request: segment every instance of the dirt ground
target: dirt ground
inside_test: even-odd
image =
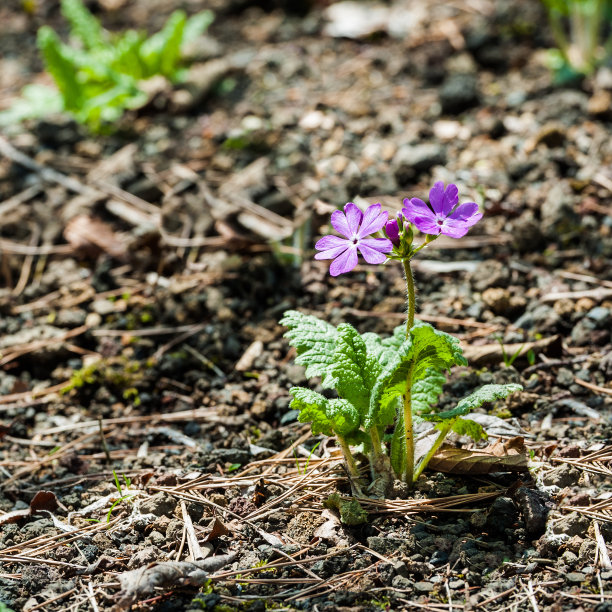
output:
[[[208,6],[216,19],[197,46],[188,83],[159,88],[145,107],[126,116],[113,132],[95,134],[63,115],[6,127],[0,142],[0,610],[84,611],[89,610],[337,610],[612,611],[612,351],[612,67],[571,86],[556,86],[542,58],[553,44],[541,4],[530,0],[398,0],[381,4],[236,0],[190,1],[100,0],[88,4],[108,29],[158,28],[178,5],[192,13]],[[324,502],[333,493],[351,494],[335,441],[313,436],[289,406],[291,385],[309,386],[278,322],[285,310],[292,309],[388,335],[403,319],[404,291],[400,266],[359,266],[353,273],[330,279],[326,263],[312,259],[315,239],[329,231],[329,213],[349,201],[399,210],[404,197],[425,197],[435,180],[458,184],[461,201],[478,201],[485,217],[463,240],[439,239],[416,261],[417,317],[459,337],[471,366],[454,370],[440,401],[448,406],[485,382],[520,382],[525,390],[478,412],[490,440],[526,446],[528,471],[477,474],[426,472],[411,493],[399,492],[393,499],[362,499],[368,523],[348,526]],[[0,109],[9,107],[27,82],[50,83],[36,50],[36,31],[44,23],[66,33],[57,2],[37,2],[29,12],[16,0],[0,6]],[[470,442],[456,437],[451,444],[468,449]]]

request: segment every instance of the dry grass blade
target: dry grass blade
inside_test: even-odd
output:
[[[552,462],[566,463],[572,465],[581,470],[608,476],[612,476],[612,446],[607,446],[603,448],[592,452],[582,457],[577,458],[569,457],[552,457]]]

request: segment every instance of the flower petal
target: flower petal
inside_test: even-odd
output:
[[[358,244],[358,248],[367,263],[374,264],[378,264],[382,263],[387,259],[384,253],[391,251],[393,246],[389,240],[383,239],[364,239]]]
[[[375,204],[368,207],[364,214],[364,216],[358,233],[358,237],[361,238],[376,232],[380,230],[386,222],[388,217],[388,212],[381,213],[381,204]]]
[[[433,215],[426,217],[422,217],[418,216],[413,219],[412,222],[420,232],[427,234],[440,234],[441,228],[436,221],[436,217]]]
[[[352,247],[352,242],[338,237],[330,235],[322,238],[316,243],[315,248],[322,251],[315,254],[314,258],[318,260],[333,259],[348,249]]]
[[[385,232],[387,236],[391,241],[394,245],[398,246],[400,242],[399,237],[399,227],[397,219],[392,219],[385,224]]]
[[[430,204],[433,209],[434,213],[440,214],[447,215],[450,210],[445,212],[445,198],[444,183],[441,181],[437,181],[431,189],[429,193],[429,198]]]
[[[441,234],[457,239],[462,237],[466,235],[468,231],[470,226],[463,221],[447,218],[441,228]]]
[[[402,208],[402,214],[407,221],[414,223],[414,220],[417,216],[422,218],[427,217],[435,218],[435,216],[431,209],[428,207],[426,203],[418,198],[407,199],[407,198],[403,200],[404,208]]]
[[[358,261],[357,250],[356,246],[353,245],[331,262],[330,271],[330,276],[337,276],[340,274],[346,273],[352,270],[357,265]]]
[[[347,221],[345,213],[339,210],[335,210],[331,215],[331,224],[335,230],[347,238],[351,238],[352,236],[349,225]]]
[[[347,237],[351,238],[356,236],[363,219],[363,212],[354,203],[350,202],[345,205],[344,209],[350,233]]]
[[[450,219],[458,220],[466,220],[470,218],[476,214],[480,215],[474,223],[482,217],[482,213],[478,213],[478,204],[471,202],[466,202],[457,207],[449,216]]]
[[[456,185],[451,183],[446,188],[444,195],[444,214],[448,215],[458,202],[458,189]]]
[[[315,245],[315,250],[326,250],[342,246],[345,248],[351,245],[351,241],[334,235],[326,235],[317,241]]]

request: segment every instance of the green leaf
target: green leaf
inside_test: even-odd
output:
[[[489,384],[481,387],[468,396],[462,399],[453,410],[438,413],[422,414],[421,417],[428,421],[441,421],[450,419],[467,414],[484,403],[491,402],[502,399],[515,392],[522,390],[522,386],[518,384],[508,384],[504,385],[498,384]]]
[[[446,381],[446,376],[441,372],[433,368],[429,368],[425,373],[424,377],[414,383],[412,389],[412,409],[413,413],[418,414],[429,411],[434,404],[436,404]]]
[[[352,526],[366,523],[368,515],[356,498],[347,499],[343,498],[336,492],[330,495],[327,499],[322,502],[325,508],[337,510],[340,514],[341,522],[347,525]]]
[[[64,106],[62,97],[59,91],[53,88],[38,84],[29,84],[24,87],[21,92],[22,98],[16,100],[11,107],[6,110],[0,112],[0,125],[9,125],[14,124],[26,119],[46,116],[51,113],[58,113],[64,110]]]
[[[346,399],[354,405],[361,414],[365,416],[369,406],[371,388],[376,379],[376,375],[381,368],[377,361],[367,354],[366,344],[356,329],[347,323],[337,326],[337,339],[334,352],[332,365],[328,369],[329,375],[324,384],[329,387],[336,389],[341,397]]]
[[[458,435],[462,436],[466,435],[472,438],[476,442],[482,439],[486,439],[488,435],[480,424],[470,419],[465,419],[461,417],[457,417],[452,423],[451,430]],[[443,422],[436,425],[437,429],[446,422]]]
[[[305,423],[310,422],[313,435],[321,433],[328,436],[337,433],[344,436],[351,434],[358,429],[360,420],[358,411],[348,401],[341,399],[328,399],[316,392],[306,388],[294,387],[289,390],[293,398],[290,407],[300,411],[298,421]]]
[[[99,22],[96,18],[86,7],[81,0],[62,0],[61,5],[61,12],[70,24],[71,28],[71,33],[80,40],[86,49],[93,49],[97,47],[102,47],[107,45],[104,30]]]
[[[183,46],[193,41],[203,34],[214,20],[214,13],[209,10],[204,10],[194,15],[187,20],[184,30],[182,44]]]
[[[161,74],[172,80],[179,65],[181,54],[181,46],[183,39],[183,35],[187,19],[186,14],[180,9],[171,14],[161,31],[155,34],[143,43],[140,49],[141,58],[147,69],[147,76]]]
[[[297,364],[306,366],[306,374],[308,378],[316,376],[324,377],[327,373],[327,368],[332,365],[337,336],[336,328],[324,320],[292,310],[285,312],[279,324],[290,328],[285,335],[289,340],[290,345],[296,348],[298,356],[295,360]]]
[[[372,391],[368,414],[364,424],[367,430],[374,423],[379,424],[380,415],[386,414],[386,409],[391,402],[406,392],[407,384],[412,390],[416,382],[431,375],[431,370],[442,371],[456,365],[463,365],[467,363],[461,352],[457,338],[436,330],[429,324],[419,322],[411,328],[410,337],[401,344],[394,357],[383,369]],[[425,383],[422,388],[417,388],[419,399],[426,401],[433,396],[440,384],[432,376],[430,389]]]
[[[77,67],[71,50],[62,44],[54,30],[47,26],[43,26],[38,30],[37,43],[42,55],[47,69],[54,79],[62,95],[64,106],[67,110],[79,109],[82,105],[84,100],[83,89],[77,78]]]

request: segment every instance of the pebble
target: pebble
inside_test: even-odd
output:
[[[400,186],[404,186],[412,182],[421,174],[429,170],[436,165],[444,165],[446,162],[446,156],[445,149],[438,144],[432,143],[426,143],[417,145],[405,145],[400,147],[393,159],[392,166],[396,180]]]
[[[435,587],[433,583],[428,581],[419,581],[414,584],[414,587],[416,591],[423,593],[428,593],[432,591]]]
[[[599,306],[592,309],[587,313],[587,317],[595,322],[597,326],[601,328],[605,326],[610,320],[611,316],[611,312],[609,308]]]
[[[543,476],[542,481],[546,486],[556,486],[562,488],[576,484],[581,474],[579,470],[568,464],[563,464],[560,466],[555,468]]]
[[[590,519],[587,517],[577,512],[572,512],[565,516],[554,524],[552,528],[553,533],[566,535],[571,537],[577,535],[583,536],[585,535],[590,524]]]
[[[475,76],[471,74],[453,74],[446,79],[439,91],[439,100],[442,111],[441,113],[454,115],[458,114],[478,104],[479,98],[478,84]]]
[[[579,572],[570,572],[568,573],[567,573],[565,577],[566,577],[567,581],[574,583],[580,583],[584,581],[586,577],[585,573]]]

